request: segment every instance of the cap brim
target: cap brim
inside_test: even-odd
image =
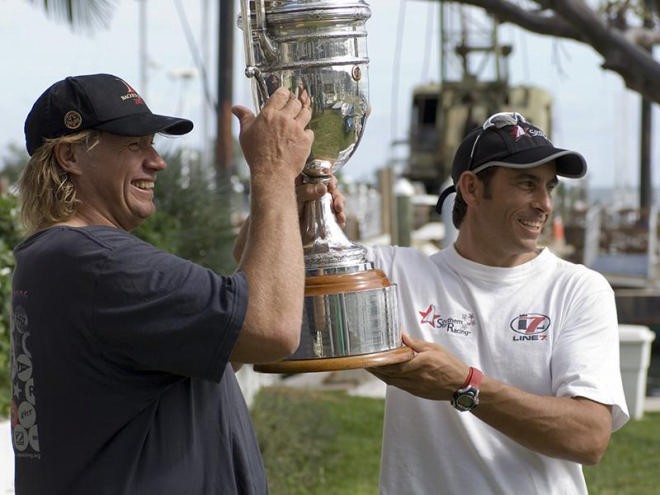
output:
[[[555,160],[557,168],[557,175],[570,178],[581,178],[586,174],[587,168],[586,161],[582,155],[573,151],[556,148],[552,146],[540,146],[515,153],[507,156],[506,161],[502,160],[492,160],[482,164],[475,168],[472,172],[477,173],[491,166],[500,166],[518,169],[526,169],[542,165],[551,161]]]
[[[440,195],[437,203],[435,209],[438,214],[442,214],[442,206],[444,202],[450,194],[455,193],[456,191],[455,185],[452,184],[443,190]]]
[[[93,127],[99,130],[110,132],[114,134],[129,136],[145,136],[158,133],[174,135],[182,135],[188,133],[193,129],[193,125],[192,121],[186,119],[153,114],[149,113],[142,113],[119,118]]]

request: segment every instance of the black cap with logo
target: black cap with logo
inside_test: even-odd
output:
[[[52,85],[36,101],[25,122],[26,151],[31,155],[44,143],[45,139],[58,137],[88,129],[94,129],[127,136],[146,136],[158,133],[177,135],[186,134],[192,130],[194,124],[188,119],[153,114],[138,93],[121,78],[108,74],[94,74],[69,77]]]

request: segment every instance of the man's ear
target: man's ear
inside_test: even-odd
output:
[[[467,171],[462,173],[457,184],[457,189],[461,191],[461,194],[464,200],[467,205],[474,205],[482,196],[480,190],[483,184],[479,179],[476,174],[470,171]]]
[[[82,172],[78,159],[76,145],[69,143],[57,143],[54,147],[54,154],[57,161],[61,168],[70,175],[80,175]]]

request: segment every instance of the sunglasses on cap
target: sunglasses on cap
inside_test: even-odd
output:
[[[479,140],[485,131],[491,128],[500,129],[504,127],[518,125],[522,123],[527,123],[526,119],[518,112],[500,112],[492,115],[483,123],[481,132],[477,137],[472,147],[470,155],[470,164],[467,170],[471,170],[473,164],[475,151]]]

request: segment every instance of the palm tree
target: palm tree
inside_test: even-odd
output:
[[[41,3],[36,0],[29,0],[34,6],[40,4],[48,16],[56,20],[66,22],[74,29],[92,30],[97,27],[108,27],[112,14],[118,3],[118,0],[43,0]]]

